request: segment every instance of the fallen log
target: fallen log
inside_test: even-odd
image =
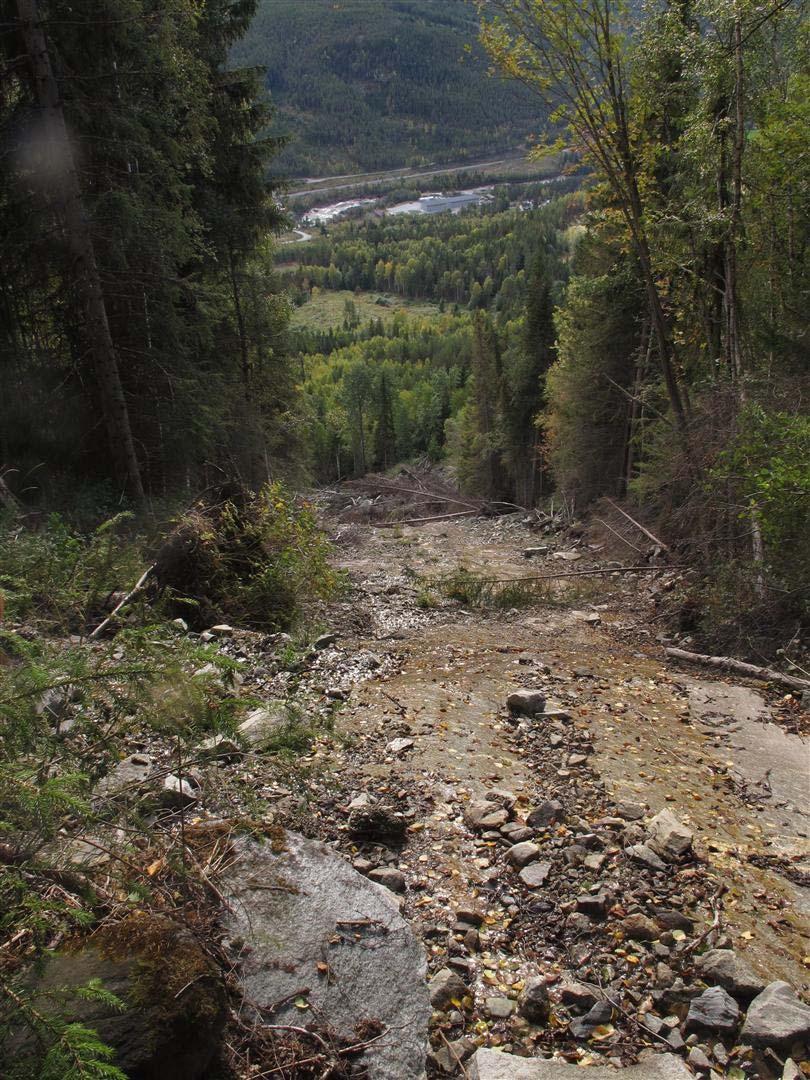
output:
[[[639,572],[660,573],[664,567],[643,565],[639,566],[612,567],[538,575],[501,578],[490,578],[472,574],[475,579],[483,583],[490,584],[528,583],[537,581],[554,580],[604,574]],[[666,570],[683,568],[678,566],[666,566]]]
[[[611,500],[605,497],[606,502],[620,513],[655,544],[663,550],[668,551],[671,549],[666,544],[649,531],[646,527],[642,525]]]
[[[704,666],[730,670],[746,676],[780,684],[792,689],[805,690],[810,691],[810,681],[798,678],[766,667],[762,667],[727,657],[699,654],[673,647],[666,647],[665,654],[671,658]]]
[[[404,525],[411,525],[436,522],[477,515],[479,511],[474,509],[454,513],[427,517],[406,519],[396,521],[382,522],[371,522],[372,527],[377,528],[391,528]]]

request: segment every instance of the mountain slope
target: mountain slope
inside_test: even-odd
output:
[[[290,136],[290,143],[278,160],[279,169],[291,175],[317,175],[466,159],[512,148],[538,129],[543,108],[536,97],[519,85],[488,77],[488,62],[478,42],[476,12],[466,0],[262,0],[248,35],[233,49],[233,64],[265,67],[267,84],[276,108],[276,133]]]

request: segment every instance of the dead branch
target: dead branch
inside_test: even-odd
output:
[[[596,517],[594,519],[606,528],[623,543],[639,554],[644,555],[643,551],[623,536],[607,522],[600,518]]]
[[[449,503],[466,507],[471,510],[480,510],[481,505],[440,492],[432,492],[425,488],[417,489],[403,486],[391,481],[372,480],[368,477],[363,480],[353,481],[348,481],[346,486],[356,485],[364,488],[419,496],[423,498],[427,496],[435,496],[435,501]]]
[[[644,573],[661,572],[662,567],[656,566],[643,565],[640,566],[610,567],[586,570],[532,576],[526,577],[496,578],[479,577],[474,575],[476,580],[489,584],[529,583],[537,581],[556,580],[604,574],[625,573]],[[680,567],[674,566],[666,569],[677,569]]]
[[[767,668],[758,666],[728,657],[699,654],[673,647],[666,647],[665,654],[669,657],[683,661],[704,666],[730,670],[754,678],[783,685],[792,689],[803,690],[810,690],[810,681],[802,679]]]
[[[391,528],[402,525],[412,525],[442,521],[478,515],[479,511],[476,509],[473,509],[455,513],[419,518],[414,518],[388,522],[371,522],[373,528]]]
[[[155,564],[151,564],[141,576],[133,587],[114,608],[108,617],[99,624],[89,635],[89,639],[95,639],[103,632],[112,621],[120,610],[138,594],[144,587],[148,579],[155,569]]]
[[[638,522],[611,500],[605,497],[605,501],[620,513],[655,544],[663,550],[668,551],[670,550],[669,546],[662,541],[653,534],[644,526]]]

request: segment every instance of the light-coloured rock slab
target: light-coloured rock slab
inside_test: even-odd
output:
[[[348,862],[326,845],[288,832],[261,843],[244,837],[236,843],[236,860],[219,886],[228,898],[231,911],[224,921],[228,935],[246,942],[241,974],[247,998],[264,1007],[291,998],[274,1010],[272,1023],[302,1026],[315,1017],[353,1041],[357,1025],[364,1020],[379,1020],[390,1034],[369,1046],[362,1059],[371,1080],[420,1080],[424,1075],[430,1008],[424,952],[401,915],[394,894],[357,873]],[[310,1003],[311,1010],[296,1007],[295,1001]]]
[[[680,1058],[670,1054],[644,1055],[640,1064],[619,1069],[608,1067],[589,1067],[585,1069],[554,1059],[527,1059],[487,1049],[479,1049],[467,1066],[470,1080],[569,1080],[653,1080],[692,1080],[692,1074]]]

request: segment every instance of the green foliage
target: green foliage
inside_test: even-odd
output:
[[[123,527],[132,515],[122,513],[104,522],[89,536],[79,534],[57,515],[52,515],[35,531],[0,520],[0,588],[6,599],[6,617],[12,620],[35,620],[43,629],[64,632],[80,632],[89,628],[94,619],[100,619],[104,603],[112,592],[137,579],[142,571],[141,555],[136,544],[123,535]]]
[[[534,211],[487,211],[340,224],[327,236],[300,247],[304,260],[288,277],[303,293],[297,321],[306,326],[307,295],[317,271],[331,267],[341,276],[337,286],[396,288],[404,294],[454,300],[453,308],[427,315],[406,309],[341,328],[336,315],[333,329],[300,329],[295,336],[305,374],[303,389],[310,425],[314,471],[323,481],[425,454],[437,460],[447,452],[471,488],[479,482],[482,437],[491,444],[492,461],[499,469],[498,489],[531,501],[534,489],[534,414],[542,398],[541,373],[550,361],[549,318],[553,298],[560,297],[567,272],[568,240],[564,234],[580,203],[570,195]],[[527,290],[526,266],[533,264],[528,292],[535,295],[538,250],[543,251],[543,282],[538,286],[547,329],[541,332],[538,324],[524,337],[520,319]],[[472,386],[480,386],[478,414],[488,403],[494,386],[486,370],[493,348],[501,358],[503,385],[495,388],[493,406],[497,414],[487,433],[477,434],[480,419],[471,405]],[[478,334],[479,317],[465,308],[469,290],[478,282],[489,312],[481,316],[487,332]],[[327,281],[318,288],[317,304],[329,288]],[[469,375],[480,368],[477,384]]]
[[[810,416],[784,412],[768,412],[759,405],[751,404],[738,416],[738,430],[709,476],[710,484],[732,482],[738,498],[738,517],[742,523],[754,515],[759,524],[764,542],[767,567],[783,586],[805,587],[810,575],[810,551],[806,542],[810,532]],[[810,595],[805,599],[810,606]]]
[[[502,611],[523,607],[529,607],[546,600],[545,591],[541,582],[523,581],[497,581],[466,569],[461,568],[451,574],[435,580],[432,585],[442,596],[459,602],[467,608]]]
[[[212,510],[198,509],[182,517],[159,553],[155,574],[172,610],[202,629],[227,616],[241,626],[270,630],[289,629],[304,602],[333,595],[341,586],[341,577],[329,564],[330,545],[318,525],[312,507],[295,499],[280,482],[269,483],[256,493],[244,493],[238,501],[229,500]]]

